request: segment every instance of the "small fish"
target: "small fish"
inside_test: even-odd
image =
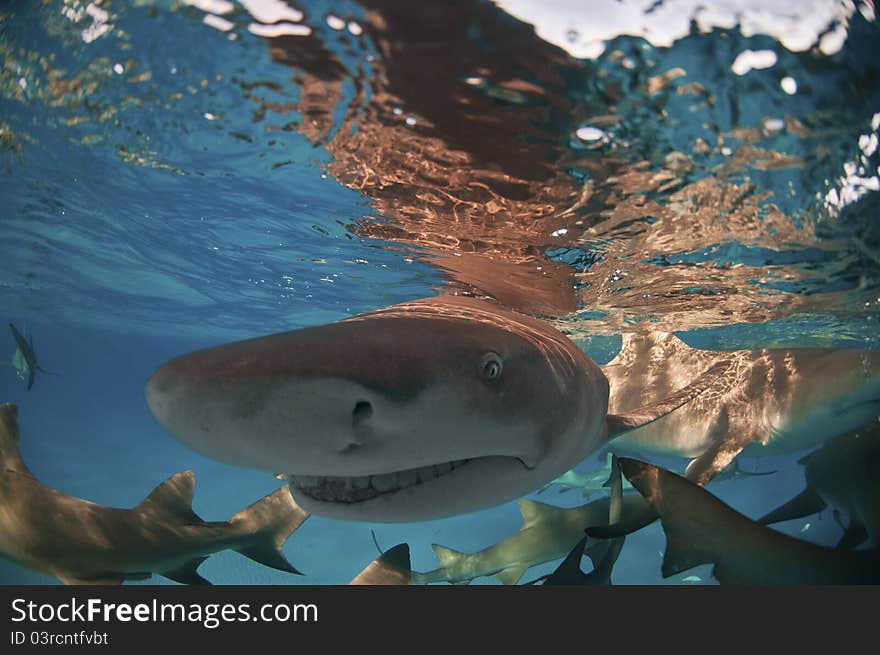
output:
[[[36,371],[49,373],[39,366],[33,346],[33,337],[27,338],[10,322],[9,326],[12,332],[16,345],[10,364],[15,368],[19,379],[22,380],[27,379],[27,390],[29,391],[33,385]]]

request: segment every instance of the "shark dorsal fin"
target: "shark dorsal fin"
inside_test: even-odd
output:
[[[445,568],[450,566],[457,560],[465,554],[453,549],[436,544],[432,544],[432,549],[437,557],[442,568]]]
[[[182,523],[203,523],[202,519],[193,511],[191,505],[194,493],[195,480],[193,471],[189,470],[174,475],[157,486],[135,509],[142,512],[157,513],[173,517]]]
[[[524,499],[519,500],[519,508],[523,519],[522,530],[528,529],[543,518],[549,515],[563,511],[563,508],[558,507],[535,501]]]
[[[608,438],[612,439],[624,433],[641,427],[659,419],[677,409],[705,391],[720,378],[731,364],[727,359],[716,363],[689,384],[661,401],[640,407],[622,414],[609,414],[607,418],[608,432]]]

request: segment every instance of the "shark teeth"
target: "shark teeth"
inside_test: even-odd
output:
[[[369,476],[345,477],[299,475],[291,474],[287,476],[294,491],[319,501],[351,503],[360,502],[427,482],[447,474],[471,461],[469,458],[455,461],[396,472]]]

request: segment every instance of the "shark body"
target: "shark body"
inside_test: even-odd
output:
[[[643,462],[621,458],[620,465],[623,473],[660,517],[667,540],[662,569],[663,576],[667,577],[701,564],[713,564],[713,576],[723,584],[880,584],[880,551],[876,548],[864,551],[825,547],[803,541],[764,526],[741,514],[698,485],[683,477]]]
[[[466,584],[478,577],[495,576],[505,584],[516,584],[528,568],[566,557],[584,536],[585,527],[608,524],[611,501],[607,496],[578,507],[564,508],[528,500],[518,501],[524,521],[519,532],[502,541],[475,553],[463,553],[435,544],[433,548],[441,565],[434,571],[413,574],[413,584],[444,582],[455,584]],[[594,565],[598,564],[607,544],[602,541],[588,539],[581,551],[594,558]],[[623,513],[639,511],[645,505],[639,494],[627,494],[622,496]],[[602,548],[598,555],[590,549],[597,544]]]
[[[625,336],[620,354],[602,368],[610,382],[609,412],[619,412],[663,397],[668,390],[721,359],[730,363],[725,375],[717,377],[705,391],[677,411],[616,439],[610,448],[623,453],[670,455],[692,458],[686,477],[703,485],[728,466],[741,451],[750,456],[795,452],[813,447],[830,437],[856,428],[880,414],[880,351],[814,348],[745,350],[722,352],[693,349],[669,332]]]
[[[865,542],[876,549],[880,543],[880,424],[875,420],[868,425],[829,440],[816,450],[800,460],[804,467],[806,487],[802,493],[757,521],[765,525],[807,516],[831,507],[839,520],[847,519],[844,533],[838,546],[844,548],[856,547]]]
[[[223,522],[204,522],[191,509],[195,476],[189,471],[176,474],[161,484],[139,505],[132,509],[111,508],[66,495],[39,482],[30,472],[20,456],[17,410],[13,404],[0,404],[0,552],[24,567],[53,576],[67,584],[118,584],[125,580],[145,579],[156,573],[185,584],[206,584],[206,580],[197,573],[198,566],[211,554],[226,549],[234,550],[262,564],[287,572],[298,573],[283,556],[281,547],[286,538],[306,520],[308,513],[298,507],[285,486]]]
[[[154,416],[172,435],[203,454],[228,463],[287,475],[298,503],[309,512],[334,518],[387,522],[426,520],[478,510],[522,497],[577,464],[617,434],[652,421],[689,401],[725,370],[719,361],[670,395],[623,415],[608,414],[608,382],[601,369],[564,335],[543,321],[471,297],[441,296],[396,305],[334,323],[223,345],[182,356],[162,366],[147,382],[145,396]]]

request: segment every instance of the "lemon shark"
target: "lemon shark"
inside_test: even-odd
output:
[[[403,543],[395,546],[386,551],[370,564],[348,584],[352,585],[409,585],[411,581],[411,566],[409,544]]]
[[[526,499],[518,501],[523,520],[520,531],[508,538],[475,553],[464,553],[436,544],[432,547],[439,561],[439,568],[428,572],[413,572],[412,584],[425,584],[441,582],[456,584],[466,584],[478,577],[494,576],[506,585],[516,584],[528,568],[567,557],[584,536],[585,527],[608,525],[612,498],[602,497],[580,507],[562,508]],[[588,538],[580,552],[585,553],[593,560],[594,568],[599,568],[608,547],[607,541]],[[623,494],[621,513],[639,513],[645,505],[639,493]]]
[[[670,333],[625,334],[620,353],[602,368],[610,383],[610,412],[618,412],[659,399],[697,371],[702,371],[720,359],[729,363],[729,369],[698,396],[677,411],[618,438],[610,446],[615,452],[680,456],[692,459],[686,471],[687,478],[704,485],[729,465],[741,451],[750,456],[784,454],[813,448],[828,438],[855,429],[880,414],[880,350],[808,348],[742,350],[719,352],[692,348]]]
[[[718,362],[666,397],[623,414],[608,414],[609,383],[600,369],[574,342],[545,322],[470,296],[440,296],[400,304],[324,325],[227,344],[178,357],[158,369],[145,384],[145,397],[154,416],[174,437],[203,454],[226,463],[287,475],[298,503],[309,512],[333,518],[382,522],[428,520],[478,510],[522,497],[571,468],[615,436],[659,418],[692,399],[723,373],[726,364]]]
[[[234,550],[262,564],[286,572],[299,573],[285,558],[281,551],[282,543],[310,516],[293,501],[287,487],[282,487],[223,522],[204,522],[191,510],[195,476],[189,471],[176,474],[155,488],[143,502],[133,509],[111,508],[66,495],[41,483],[31,473],[20,456],[17,407],[11,403],[0,405],[0,552],[24,567],[56,577],[66,584],[118,584],[125,580],[147,579],[154,573],[185,584],[207,584],[197,572],[199,566],[210,554],[227,549]]]
[[[831,507],[838,520],[847,519],[838,548],[854,548],[866,541],[875,548],[880,546],[880,424],[875,419],[868,425],[832,439],[799,461],[804,467],[806,489],[791,500],[760,518],[758,522],[765,525],[804,517]]]
[[[660,518],[667,541],[662,567],[662,576],[667,577],[701,564],[713,564],[713,576],[723,584],[880,584],[880,549],[853,550],[820,546],[783,534],[752,520],[733,509],[700,486],[681,476],[657,467],[631,459],[621,458],[620,466],[623,473],[643,496]]]
[[[552,487],[556,487],[559,494],[574,490],[580,490],[582,497],[588,498],[598,493],[602,493],[607,485],[606,480],[611,471],[611,462],[613,453],[609,452],[607,456],[606,464],[601,468],[583,472],[572,470],[565,473],[542,487],[537,493],[542,493]],[[734,459],[733,462],[713,477],[714,481],[728,480],[751,477],[760,477],[774,474],[777,471],[749,471],[742,469],[739,463],[739,459]],[[632,488],[628,481],[623,480],[623,488]]]

